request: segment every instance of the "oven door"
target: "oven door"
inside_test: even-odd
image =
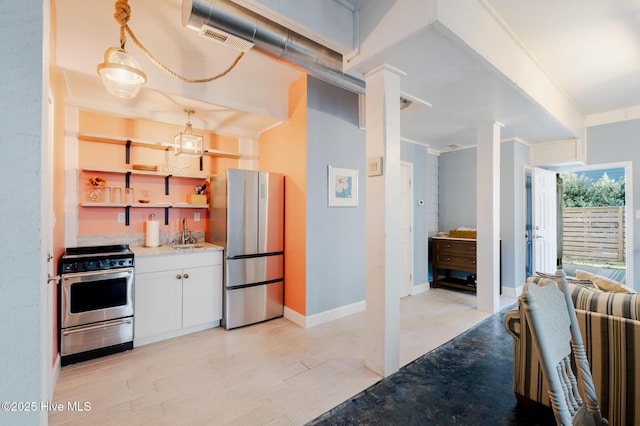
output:
[[[124,268],[122,269],[66,274],[62,276],[61,291],[61,327],[64,328],[120,318],[133,316],[133,295],[134,273],[133,268]]]

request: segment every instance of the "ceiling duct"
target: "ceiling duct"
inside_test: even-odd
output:
[[[342,55],[328,48],[227,0],[183,0],[182,11],[182,22],[184,26],[199,32],[213,28],[217,29],[246,41],[253,43],[255,50],[299,67],[315,77],[351,91],[361,94],[365,94],[365,82],[352,76],[346,74],[342,71],[343,61]]]

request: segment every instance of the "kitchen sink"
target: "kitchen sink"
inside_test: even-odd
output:
[[[202,244],[175,244],[171,246],[171,247],[175,249],[187,249],[202,248],[206,247]]]

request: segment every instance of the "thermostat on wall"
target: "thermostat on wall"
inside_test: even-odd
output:
[[[367,159],[367,176],[378,176],[382,175],[382,157],[373,157]]]

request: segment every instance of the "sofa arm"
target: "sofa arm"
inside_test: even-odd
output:
[[[640,425],[640,410],[635,408],[640,406],[640,371],[637,367],[637,361],[640,357],[640,322],[612,315],[606,315],[601,313],[576,309],[577,319],[602,413],[609,421],[609,425]],[[517,311],[506,312],[503,321],[505,328],[514,338],[514,390],[516,394],[531,400],[550,406],[548,389],[543,374],[528,324],[524,315],[520,316]]]
[[[519,339],[521,331],[521,323],[520,312],[518,308],[516,308],[506,313],[503,319],[503,324],[506,331],[515,339]]]
[[[580,327],[596,390],[601,408],[610,425],[640,425],[640,417],[640,389],[637,385],[640,381],[640,370],[636,367],[640,357],[640,322],[616,316],[606,315],[599,313],[576,310],[577,320]]]

